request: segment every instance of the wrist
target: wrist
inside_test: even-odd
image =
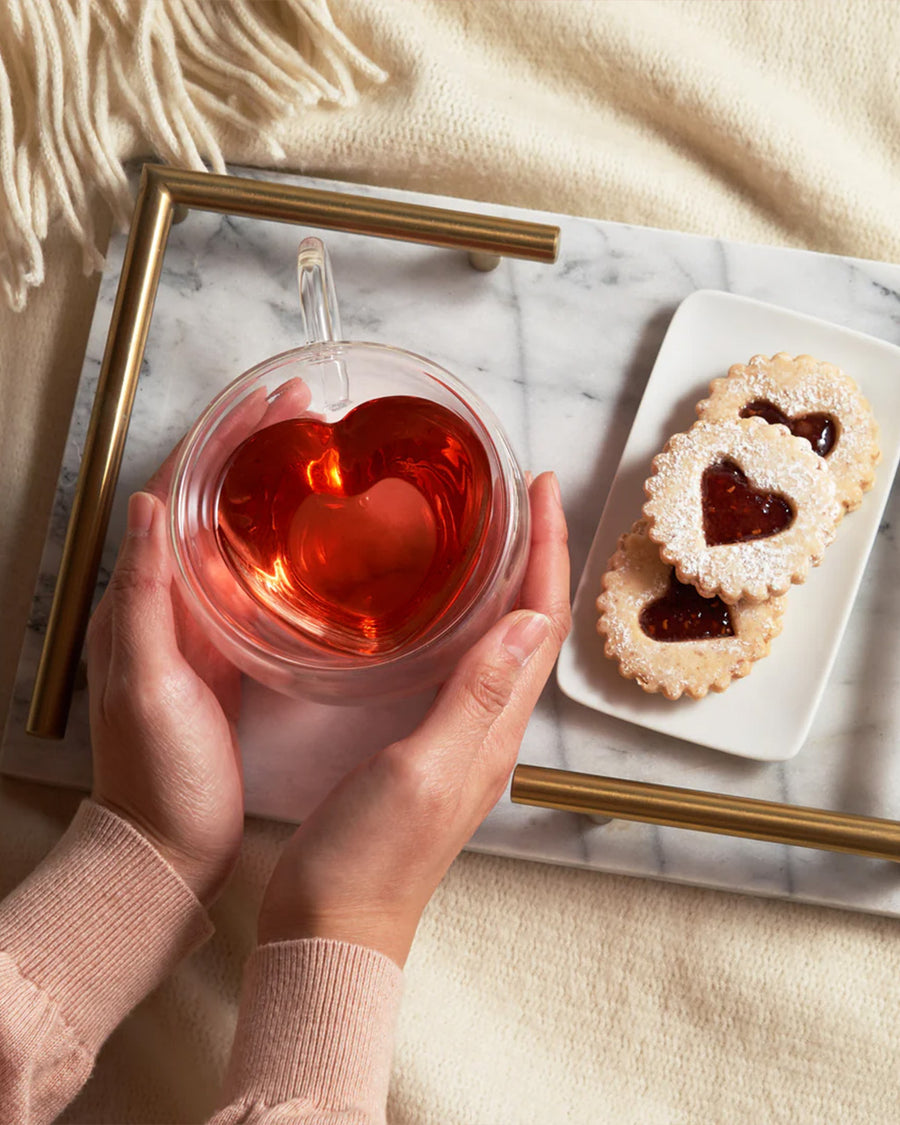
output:
[[[131,1008],[160,982],[176,963],[210,936],[213,928],[195,896],[150,843],[125,820],[93,802],[84,801],[62,839],[35,871],[0,904],[0,946],[15,962],[21,972],[54,1002],[85,1045],[93,1051]]]
[[[368,910],[347,911],[304,908],[295,903],[269,903],[265,901],[259,915],[257,937],[259,946],[289,941],[321,939],[362,947],[384,955],[401,969],[405,966],[420,918],[419,911],[386,910],[377,912]]]
[[[139,813],[97,793],[93,793],[91,799],[98,806],[114,814],[139,833],[161,858],[187,886],[204,907],[209,907],[222,891],[236,863],[240,848],[240,835],[227,847],[206,850],[206,854],[174,842]]]

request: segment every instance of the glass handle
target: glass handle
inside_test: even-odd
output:
[[[301,312],[307,346],[341,340],[341,325],[329,254],[324,242],[316,237],[308,237],[301,242],[298,251],[298,278]],[[346,406],[350,399],[348,376],[342,359],[335,357],[322,362],[322,371],[326,404],[329,410],[336,410]]]

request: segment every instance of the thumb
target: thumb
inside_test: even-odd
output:
[[[170,587],[172,578],[171,565],[165,534],[165,508],[162,502],[148,492],[136,492],[129,499],[127,530],[108,589],[111,602],[111,669],[125,672],[139,670],[146,675],[165,670],[178,655]]]
[[[551,635],[550,620],[540,612],[520,611],[506,617],[490,630],[462,660],[446,683],[425,719],[406,743],[434,756],[440,747],[443,753],[464,759],[475,756],[490,734],[493,739],[520,739],[555,658],[555,648],[547,643]],[[532,659],[546,647],[547,659]]]

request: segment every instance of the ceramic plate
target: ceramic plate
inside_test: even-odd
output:
[[[840,643],[893,480],[900,451],[900,348],[881,340],[782,308],[718,291],[700,290],[688,297],[676,311],[660,349],[614,479],[575,598],[573,630],[561,653],[557,681],[567,696],[594,709],[656,731],[747,758],[775,761],[794,757],[805,740]],[[790,589],[782,634],[773,641],[769,656],[756,663],[748,677],[732,683],[726,692],[695,701],[685,697],[675,702],[647,693],[618,674],[617,664],[603,655],[603,640],[597,633],[595,603],[606,566],[620,536],[639,516],[651,462],[671,434],[688,428],[696,418],[695,403],[706,396],[710,380],[727,372],[731,364],[780,351],[810,354],[843,368],[860,386],[879,420],[882,456],[873,489],[865,495],[861,507],[845,517],[820,566],[812,570],[806,583]]]

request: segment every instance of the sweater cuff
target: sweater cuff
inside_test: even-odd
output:
[[[386,1105],[396,1022],[402,988],[402,971],[386,956],[365,947],[323,939],[305,939],[263,945],[255,950],[247,963],[237,1030],[226,1083],[226,1099],[273,1105],[299,1098],[322,1110],[345,1111]]]
[[[203,907],[171,866],[136,828],[109,810],[87,800],[81,804],[69,828],[42,864],[0,904],[0,949],[11,955],[22,975],[47,994],[85,1047],[94,1053],[125,1015],[167,975],[176,963],[209,937],[214,930]]]

